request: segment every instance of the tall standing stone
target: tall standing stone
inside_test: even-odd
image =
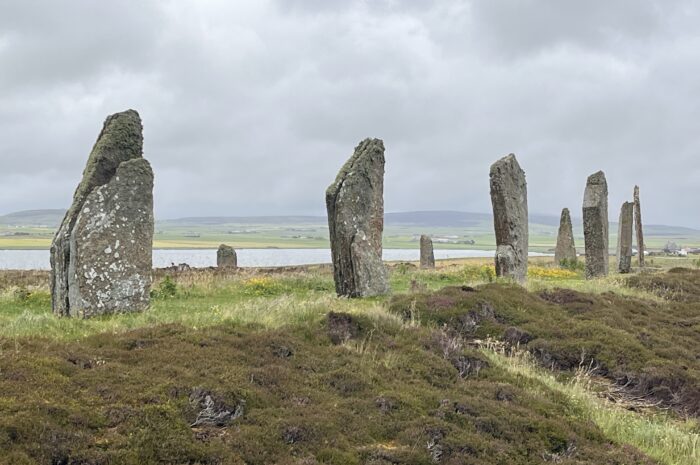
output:
[[[420,240],[420,267],[423,269],[435,269],[435,264],[433,242],[430,236],[426,235],[421,235]]]
[[[622,205],[619,220],[617,251],[618,273],[628,273],[631,271],[633,232],[633,216],[634,204],[631,202],[624,202]]]
[[[570,213],[568,208],[564,208],[561,213],[559,229],[558,230],[557,241],[555,251],[555,263],[560,266],[564,260],[571,262],[577,260]]]
[[[608,189],[605,175],[601,170],[588,177],[584,195],[583,208],[583,219],[585,250],[586,279],[608,276],[609,265],[608,200]]]
[[[153,227],[153,173],[149,163],[142,156],[142,123],[137,111],[129,110],[108,117],[90,155],[73,200],[54,238],[50,252],[52,307],[55,315],[85,317],[109,313],[139,311],[148,307],[151,282]]]
[[[643,230],[641,212],[640,198],[639,191],[639,187],[635,185],[634,190],[634,220],[636,232],[638,256],[638,262],[640,267],[645,267],[645,258],[644,254],[645,248],[643,234]]]
[[[217,267],[220,268],[234,269],[237,268],[237,255],[233,247],[221,243],[217,251]]]
[[[339,172],[335,181],[328,187],[325,198],[327,207],[334,276],[336,291],[339,296],[360,297],[379,295],[389,292],[388,275],[382,260],[383,207],[384,149],[383,141],[379,139],[365,139],[355,149],[354,153]]]
[[[520,283],[524,283],[527,279],[528,255],[528,223],[527,188],[524,171],[520,167],[513,153],[492,164],[490,171],[490,189],[494,218],[494,225],[497,247],[495,261],[496,272],[497,276],[510,278]]]

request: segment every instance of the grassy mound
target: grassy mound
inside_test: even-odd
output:
[[[0,451],[1,464],[273,464],[531,464],[547,462],[570,464],[641,464],[653,462],[631,447],[613,444],[590,422],[581,420],[577,407],[566,402],[562,395],[533,380],[511,374],[489,363],[481,353],[462,346],[461,341],[443,330],[403,325],[395,319],[333,313],[312,324],[275,330],[229,325],[212,326],[199,330],[178,325],[163,325],[115,334],[99,334],[75,342],[33,338],[0,340]],[[425,298],[433,307],[449,298],[451,307],[463,295],[484,297],[505,293],[504,301],[492,301],[495,309],[519,295],[535,302],[539,298],[496,286],[488,286],[476,293],[453,289]]]
[[[495,281],[492,264],[469,261],[426,272],[404,262],[390,267],[395,297],[353,300],[335,298],[331,272],[325,267],[221,273],[214,269],[157,273],[150,311],[83,320],[53,317],[43,272],[2,272],[0,280],[0,464],[373,464],[528,464],[551,463],[640,464],[655,463],[627,444],[633,444],[665,464],[696,464],[700,454],[697,420],[682,421],[655,409],[633,412],[607,401],[591,390],[586,378],[540,368],[572,369],[591,366],[630,392],[697,416],[700,305],[695,297],[699,274],[688,271],[584,281],[580,273],[539,265],[530,267],[529,291]],[[488,335],[523,349],[510,357],[484,348]]]
[[[673,268],[664,274],[652,274],[654,273],[634,275],[627,279],[628,286],[649,291],[669,300],[683,302],[691,302],[700,303],[700,270],[696,270],[685,268]]]
[[[568,371],[581,366],[594,366],[597,372],[626,387],[628,392],[696,416],[700,415],[700,354],[697,347],[700,334],[700,306],[689,298],[689,290],[700,285],[700,272],[677,272],[636,278],[634,282],[648,290],[683,286],[684,302],[654,302],[608,292],[599,295],[582,293],[569,289],[551,289],[533,293],[516,286],[501,284],[490,284],[478,287],[447,287],[436,292],[397,296],[391,300],[390,310],[406,320],[417,319],[424,323],[445,327],[467,339],[482,339],[489,336],[505,340],[512,345],[521,345],[534,354],[544,366]]]

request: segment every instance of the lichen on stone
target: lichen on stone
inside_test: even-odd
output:
[[[85,317],[105,313],[143,310],[149,304],[152,238],[153,234],[153,173],[149,163],[142,156],[142,124],[137,112],[129,110],[108,117],[90,155],[72,203],[57,232],[51,247],[51,285],[53,310],[57,315]]]

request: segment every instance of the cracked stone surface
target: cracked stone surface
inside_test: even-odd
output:
[[[618,238],[617,247],[617,251],[618,273],[627,273],[631,272],[633,237],[634,202],[624,202],[622,205],[619,220]]]
[[[431,269],[435,268],[435,263],[433,242],[430,236],[425,235],[421,235],[420,240],[420,267],[423,269]]]
[[[564,208],[561,213],[560,221],[555,252],[555,264],[561,264],[563,260],[573,261],[577,260],[570,213],[568,208]]]
[[[233,247],[229,246],[225,244],[221,244],[217,251],[217,267],[222,268],[234,269],[237,268],[237,256],[236,252]]]
[[[142,156],[142,124],[137,112],[129,110],[108,117],[91,153],[73,201],[54,238],[51,249],[51,286],[53,312],[62,316],[85,317],[110,313],[138,311],[148,308],[151,281],[153,227],[153,174],[150,164]]]
[[[383,141],[379,139],[365,139],[355,149],[354,153],[341,169],[336,179],[327,189],[326,198],[334,276],[336,291],[339,296],[365,297],[389,293],[388,275],[382,259],[382,241],[384,208],[383,203],[383,185],[385,158]]]
[[[496,276],[509,278],[519,283],[525,283],[527,279],[528,259],[528,243],[529,239],[528,226],[527,186],[524,172],[519,165],[514,154],[510,154],[493,163],[490,170],[490,190],[493,209],[495,234],[497,247],[495,260]]]
[[[639,187],[635,185],[633,193],[634,209],[634,219],[638,253],[638,262],[640,267],[645,267],[645,258],[644,253],[645,249],[643,233],[643,226],[641,213],[641,209]]]
[[[608,275],[609,269],[609,257],[608,190],[606,176],[601,170],[588,177],[584,195],[583,208],[583,219],[585,250],[585,265],[586,277],[589,279]]]

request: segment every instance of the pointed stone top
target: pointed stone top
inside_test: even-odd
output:
[[[143,127],[141,124],[141,118],[136,110],[127,110],[119,113],[115,113],[108,116],[93,149],[94,153],[98,148],[102,150],[116,149],[122,151],[126,151],[121,156],[127,159],[142,157],[143,139]]]
[[[605,173],[601,170],[589,176],[587,180],[587,184],[596,185],[603,185],[607,186],[607,182],[606,180]]]
[[[121,112],[118,112],[108,116],[106,119],[108,121],[112,119],[125,118],[134,118],[139,120],[140,122],[140,117],[139,112],[133,109],[128,109]]]
[[[566,218],[570,218],[570,212],[568,208],[565,207],[562,209],[561,216]]]
[[[84,173],[84,180],[92,181],[102,185],[106,172],[113,172],[120,163],[135,158],[141,158],[143,145],[142,126],[139,114],[134,110],[129,110],[113,114],[107,117],[101,131],[89,157]],[[96,179],[92,180],[93,175]]]
[[[378,161],[384,164],[384,155],[385,147],[382,139],[374,138],[366,138],[358,144],[354,150],[354,153],[350,160],[346,163],[346,166],[353,165],[359,160],[360,162],[364,159],[368,159],[374,161]]]
[[[385,147],[382,139],[372,138],[366,138],[355,147],[353,154],[347,161],[340,170],[334,182],[328,188],[325,195],[328,197],[337,195],[346,177],[357,170],[366,171],[372,166],[381,165],[381,171],[383,177],[383,167],[385,162],[384,155]]]
[[[133,110],[129,110],[108,116],[88,158],[81,183],[76,193],[76,197],[80,197],[97,186],[102,185],[109,181],[121,163],[134,158],[142,158],[143,137],[141,120],[137,112]]]
[[[355,152],[359,151],[366,150],[371,147],[371,148],[375,148],[379,149],[383,151],[384,149],[384,144],[382,139],[374,138],[367,138],[362,140],[355,149]]]
[[[120,130],[140,132],[142,128],[141,123],[141,119],[139,113],[132,109],[130,109],[125,111],[112,114],[105,119],[102,132],[98,138],[99,139],[103,137],[105,133],[109,133]]]
[[[503,157],[498,160],[491,165],[491,170],[492,172],[497,169],[501,167],[507,166],[515,168],[520,171],[523,171],[520,166],[514,153],[511,153]]]

